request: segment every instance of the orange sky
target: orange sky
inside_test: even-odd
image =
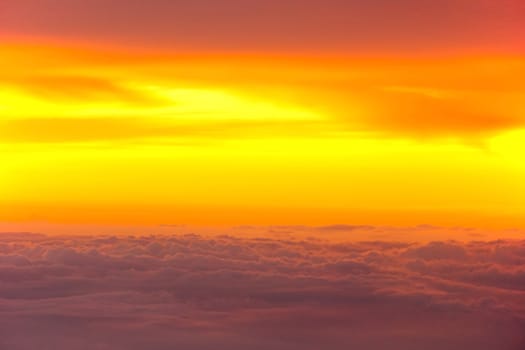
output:
[[[0,31],[0,222],[22,223],[115,224],[124,225],[191,224],[195,225],[286,224],[321,225],[339,223],[390,225],[438,224],[497,228],[525,227],[525,167],[522,157],[525,147],[525,59],[521,50],[521,2],[455,1],[455,12],[440,7],[442,24],[431,9],[407,0],[392,12],[385,4],[380,12],[348,2],[330,1],[323,9],[324,36],[309,34],[317,7],[308,2],[293,21],[301,30],[284,24],[295,8],[292,0],[275,13],[272,1],[258,9],[241,7],[232,19],[234,25],[245,26],[247,33],[236,31],[223,16],[201,30],[184,21],[174,28],[161,13],[172,9],[169,2],[155,0],[148,15],[137,17],[141,10],[132,6],[122,13],[111,6],[104,8],[114,26],[106,26],[101,14],[102,4],[95,0],[88,5],[75,1],[62,4],[71,13],[68,21],[38,1],[4,2],[0,15],[6,25]],[[372,22],[342,21],[337,12],[369,15]],[[406,11],[417,11],[429,23],[410,17],[403,25],[396,24]],[[267,27],[256,21],[272,17],[275,25]],[[214,5],[208,4],[202,18],[210,17]],[[190,14],[199,9],[185,7],[182,13]],[[418,37],[417,27],[427,35]],[[363,33],[356,37],[343,34]]]
[[[0,349],[233,349],[385,349],[480,349],[524,350],[525,314],[525,0],[0,0]]]
[[[525,168],[521,159],[524,147],[523,112],[525,62],[519,57],[406,58],[365,60],[348,57],[311,58],[300,56],[216,55],[139,54],[10,43],[2,45],[1,127],[2,177],[1,220],[134,224],[177,223],[204,224],[321,224],[344,222],[383,224],[412,224],[427,223],[451,225],[523,226]]]

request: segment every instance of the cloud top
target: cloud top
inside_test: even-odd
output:
[[[419,244],[387,241],[353,242],[333,242],[316,239],[253,237],[183,235],[175,236],[51,236],[28,234],[0,235],[0,345],[7,349],[28,350],[37,347],[43,349],[212,349],[219,347],[234,349],[316,349],[323,346],[332,349],[362,348],[367,349],[521,349],[525,322],[525,241],[432,242]]]

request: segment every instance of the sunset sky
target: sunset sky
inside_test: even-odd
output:
[[[1,220],[5,222],[41,222],[83,224],[189,224],[200,225],[353,223],[387,225],[437,224],[494,228],[525,227],[525,163],[521,160],[525,147],[525,39],[523,2],[517,0],[403,1],[171,1],[56,1],[6,0],[0,6],[0,94]]]
[[[328,350],[351,349],[374,350],[524,350],[525,338],[525,0],[0,0],[0,350],[212,350]]]

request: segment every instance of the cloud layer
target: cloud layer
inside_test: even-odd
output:
[[[279,238],[244,238],[229,236],[208,237],[196,235],[158,236],[50,236],[31,234],[1,234],[0,243],[0,348],[17,350],[50,349],[183,349],[349,349],[499,349],[520,350],[524,347],[525,313],[525,241],[435,242],[420,244],[385,241],[353,242],[331,242],[317,239]]]

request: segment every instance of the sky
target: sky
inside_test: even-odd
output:
[[[0,6],[1,68],[0,151],[2,155],[0,221],[125,225],[187,224],[200,225],[322,225],[341,223],[384,225],[412,225],[425,224],[495,228],[524,227],[525,171],[521,158],[524,142],[523,26],[524,6],[521,1],[265,1],[46,1],[7,1]]]
[[[421,52],[438,53],[459,51],[483,53],[500,51],[514,53],[523,52],[524,36],[522,22],[525,9],[522,0],[396,0],[373,0],[369,1],[349,0],[266,0],[197,0],[193,1],[173,0],[114,0],[109,2],[102,0],[4,0],[1,5],[2,32],[8,35],[44,37],[72,41],[111,43],[123,46],[134,45],[142,47],[168,49],[268,52],[306,52],[323,54],[328,51],[346,52],[354,54]]]
[[[525,345],[525,161],[525,2],[518,0],[147,0],[2,0],[0,12],[0,348],[11,350],[54,349],[98,350],[183,349],[402,349],[481,349],[522,350]]]

